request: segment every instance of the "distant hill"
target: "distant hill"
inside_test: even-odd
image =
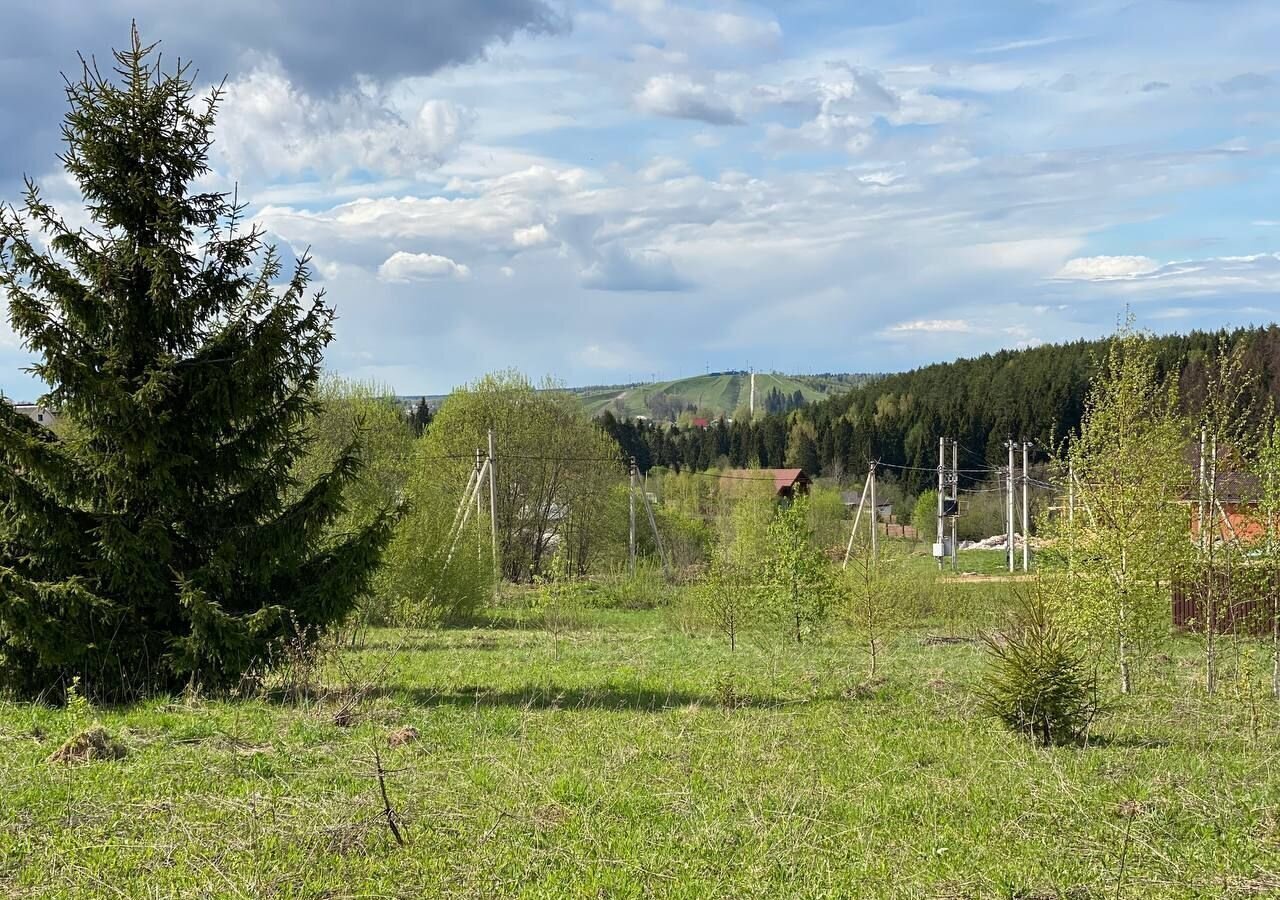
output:
[[[735,410],[750,403],[750,373],[737,371],[713,373],[670,381],[625,385],[597,386],[571,389],[592,416],[608,411],[621,418],[642,416],[654,419],[667,419],[692,406],[700,415],[713,418],[723,415],[732,416]],[[774,403],[789,403],[793,409],[798,396],[805,404],[823,400],[866,383],[868,375],[841,375],[791,376],[774,373],[756,373],[756,412],[765,412],[770,395],[774,394]]]
[[[704,417],[732,416],[737,407],[748,404],[750,393],[750,374],[740,371],[714,373],[663,382],[572,387],[567,390],[580,400],[589,414],[595,417],[608,410],[620,417],[644,417],[664,420],[692,406]],[[783,375],[775,373],[756,373],[756,408],[758,413],[766,412],[769,395],[776,390],[778,397],[793,401],[797,392],[807,405],[865,385],[873,376],[858,374]],[[413,406],[424,396],[432,410],[437,410],[447,395],[431,394],[397,395],[396,400],[405,407]]]

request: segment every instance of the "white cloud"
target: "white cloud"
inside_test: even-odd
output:
[[[746,47],[772,46],[782,38],[782,28],[775,19],[758,18],[724,10],[700,9],[664,0],[614,0],[613,7],[616,11],[631,16],[645,29],[664,40],[683,46],[713,42],[731,46]]]
[[[635,101],[639,110],[655,115],[700,121],[714,125],[738,125],[743,121],[732,108],[729,101],[707,85],[694,82],[688,76],[673,74],[664,74],[651,77],[636,96]]]
[[[1234,295],[1264,293],[1280,293],[1280,252],[1239,256],[1228,256],[1183,260],[1160,264],[1143,257],[1134,258],[1138,261],[1128,272],[1118,264],[1110,274],[1085,279],[1098,287],[1105,286],[1129,292],[1141,292],[1158,297],[1230,297]]]
[[[650,249],[632,250],[614,243],[605,248],[594,262],[590,263],[581,273],[582,285],[588,289],[610,291],[674,292],[688,290],[693,285],[678,274],[670,257],[662,251]]]
[[[969,333],[975,330],[971,323],[962,319],[924,319],[899,323],[886,330],[891,333]]]
[[[640,358],[630,349],[616,343],[590,343],[575,353],[575,357],[580,364],[589,369],[611,371],[634,369],[640,364]]]
[[[519,248],[531,248],[545,245],[551,242],[552,238],[550,233],[544,224],[540,223],[529,227],[517,229],[513,232],[513,243]]]
[[[219,121],[215,152],[233,177],[267,180],[283,175],[314,175],[327,180],[340,180],[356,171],[377,172],[385,176],[415,175],[438,167],[455,152],[471,125],[471,114],[448,100],[428,99],[403,116],[391,107],[372,85],[321,99],[295,86],[276,66],[260,67],[228,83]]]
[[[1058,271],[1054,277],[1058,279],[1071,280],[1098,281],[1129,278],[1153,272],[1159,268],[1159,263],[1147,257],[1141,256],[1096,256],[1074,258],[1067,261]]]
[[[470,277],[470,270],[466,265],[457,263],[447,257],[426,253],[412,253],[397,251],[385,260],[378,270],[378,275],[381,280],[396,283],[403,283],[444,279],[464,280]]]

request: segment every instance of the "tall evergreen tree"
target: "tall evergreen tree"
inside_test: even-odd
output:
[[[0,403],[0,681],[25,694],[56,688],[75,676],[96,696],[120,698],[195,682],[209,686],[230,683],[281,639],[308,638],[345,616],[365,589],[391,531],[394,513],[388,509],[355,533],[329,536],[361,459],[354,440],[312,484],[297,484],[290,472],[309,444],[307,428],[333,315],[320,292],[308,296],[308,268],[304,258],[289,272],[258,229],[241,227],[242,207],[226,194],[191,191],[205,174],[220,92],[198,101],[185,65],[167,73],[134,32],[130,49],[116,53],[115,80],[89,63],[68,86],[62,162],[85,198],[90,226],[70,227],[30,181],[20,208],[0,208],[0,287],[8,297],[10,324],[37,358],[33,371],[51,387],[46,398],[71,424],[57,436]]]

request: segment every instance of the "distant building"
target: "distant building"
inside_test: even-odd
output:
[[[58,422],[58,415],[48,407],[37,404],[27,403],[12,404],[16,410],[34,421],[51,429]]]
[[[725,472],[723,477],[739,481],[771,481],[778,499],[791,499],[796,495],[807,495],[813,480],[800,468],[775,468],[773,469],[738,469]]]

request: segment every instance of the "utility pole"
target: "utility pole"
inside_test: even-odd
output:
[[[481,480],[484,473],[481,450],[478,446],[475,450],[475,467],[477,483],[475,495],[476,535],[477,551],[477,562],[480,563],[482,559],[482,534],[481,527],[482,506],[481,493],[482,487]]]
[[[1025,574],[1029,571],[1029,488],[1028,455],[1031,442],[1023,441],[1022,446],[1022,483],[1023,487],[1022,502],[1022,518],[1023,540],[1022,569]]]
[[[945,520],[944,516],[945,478],[945,461],[946,437],[939,437],[939,444],[936,525],[935,554],[937,558],[939,570],[944,567],[945,551]]]
[[[753,367],[750,371],[750,400],[749,404],[750,416],[754,420],[755,404],[755,373]]]
[[[636,507],[635,502],[637,469],[634,456],[630,459],[629,474],[630,487],[629,494],[629,559],[631,575],[634,579],[636,572],[637,555],[636,542]]]
[[[951,557],[953,572],[958,571],[957,517],[959,512],[958,503],[958,441],[952,439],[951,444],[951,463],[950,496],[953,512],[951,519]]]
[[[874,460],[870,465],[870,492],[871,514],[871,533],[872,563],[873,569],[878,568],[878,510],[876,496],[876,464]]]
[[[501,567],[498,552],[497,521],[495,440],[493,429],[488,429],[488,467],[491,534],[491,552],[495,576],[495,590],[497,581],[501,576]]]
[[[1014,468],[1014,443],[1011,438],[1005,442],[1008,450],[1008,469],[1006,477],[1006,514],[1007,530],[1006,545],[1008,570],[1011,574],[1015,570],[1014,557]]]

